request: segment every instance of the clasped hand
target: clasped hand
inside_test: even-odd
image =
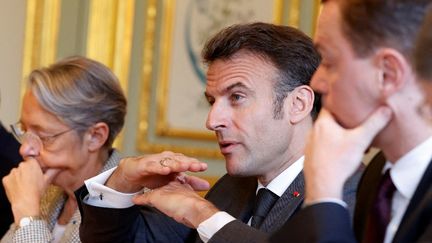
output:
[[[38,216],[40,213],[40,201],[43,195],[54,178],[60,171],[57,169],[47,169],[44,173],[42,170],[37,160],[33,158],[27,158],[26,160],[20,163],[18,167],[11,170],[9,174],[2,179],[3,185],[5,189],[7,197],[11,204],[15,223],[17,224],[22,217],[27,216]]]

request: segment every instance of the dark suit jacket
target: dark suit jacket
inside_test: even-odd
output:
[[[19,153],[19,149],[20,145],[10,133],[5,129],[1,123],[0,124],[0,178],[2,178],[8,174],[9,174],[10,170],[18,165],[18,163],[22,161],[22,159]],[[0,210],[1,214],[0,221],[0,236],[4,235],[13,221],[13,216],[10,204],[8,200],[4,189],[3,184],[0,184]]]
[[[254,177],[242,178],[225,175],[215,184],[205,197],[221,210],[237,218],[225,226],[213,236],[210,242],[257,242],[267,239],[267,233],[272,233],[278,229],[299,209],[304,197],[304,181],[302,172],[293,182],[270,211],[259,230],[252,228],[246,224],[252,214],[252,210],[258,180]],[[80,230],[80,237],[83,242],[200,242],[197,232],[173,221],[173,220],[152,208],[146,207],[134,207],[126,209],[111,209],[92,207],[81,202],[87,191],[78,196],[82,215],[82,222]],[[352,186],[346,192],[354,197],[355,191]],[[298,192],[299,196],[295,197],[293,192]]]
[[[349,224],[349,218],[347,210],[343,207],[334,203],[322,203],[306,207],[276,233],[271,238],[271,242],[280,242],[285,239],[291,239],[295,242],[354,242],[361,241],[364,233],[366,218],[378,185],[382,170],[385,163],[385,158],[379,153],[373,160],[367,168],[359,184],[354,222],[354,227],[355,235]],[[432,242],[432,162],[431,160],[411,200],[394,237],[393,242]]]

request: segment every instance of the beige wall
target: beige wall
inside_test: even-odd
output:
[[[1,96],[0,111],[0,117],[5,126],[17,121],[19,116],[20,96],[20,86],[22,78],[22,67],[24,39],[25,11],[26,0],[0,0],[0,83],[0,92]]]

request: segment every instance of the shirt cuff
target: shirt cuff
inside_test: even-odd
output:
[[[115,167],[87,180],[84,182],[86,186],[89,193],[84,199],[84,202],[89,205],[94,206],[108,208],[127,208],[133,206],[132,198],[142,192],[130,193],[124,193],[116,191],[104,185],[108,179],[117,167]]]
[[[209,239],[223,227],[227,224],[236,219],[229,214],[225,212],[220,211],[215,214],[200,224],[199,225],[197,229],[199,235],[201,239],[204,243],[208,243]]]
[[[335,203],[341,205],[341,206],[346,208],[348,207],[347,203],[346,203],[342,200],[335,198],[321,198],[308,203],[309,204],[304,204],[303,207],[306,207],[311,206],[316,204],[325,203]]]

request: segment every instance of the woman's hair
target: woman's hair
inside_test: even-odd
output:
[[[116,76],[104,65],[96,61],[84,57],[76,56],[72,56],[59,61],[46,68],[42,68],[32,71],[28,78],[29,88],[41,105],[48,111],[54,114],[63,122],[81,134],[93,125],[99,122],[103,122],[107,124],[109,128],[109,136],[104,146],[110,148],[115,138],[123,127],[125,118],[127,101]]]

